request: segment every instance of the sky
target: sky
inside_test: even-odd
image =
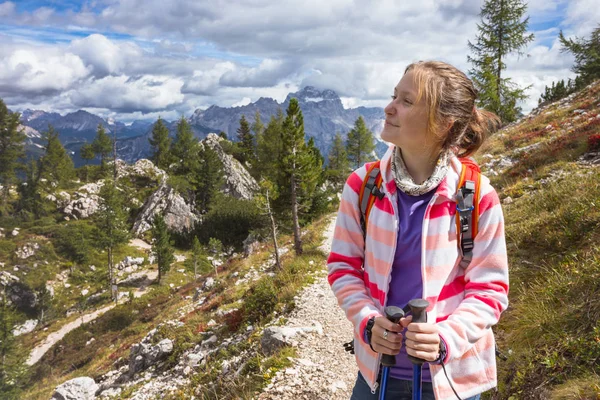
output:
[[[333,90],[340,96],[346,108],[386,105],[406,66],[418,60],[442,60],[468,73],[468,41],[475,42],[482,0],[429,0],[411,1],[389,0],[100,0],[79,1],[70,0],[0,0],[0,97],[12,110],[39,109],[64,114],[81,109],[125,122],[136,120],[174,119],[214,105],[225,107],[241,106],[267,96],[282,102],[288,94],[308,85]],[[508,56],[505,74],[522,87],[531,86],[526,93],[530,97],[521,105],[526,113],[534,108],[545,85],[574,76],[572,55],[561,51],[558,34],[561,29],[567,37],[587,37],[600,22],[599,0],[532,0],[528,2],[529,29],[536,37],[521,54]]]

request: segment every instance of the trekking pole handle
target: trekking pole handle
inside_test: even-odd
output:
[[[429,301],[422,299],[412,299],[408,304],[411,310],[412,316],[412,323],[423,323],[427,322],[427,317],[426,310],[429,305]],[[408,355],[409,360],[414,364],[421,365],[427,361]]]
[[[396,325],[400,320],[400,319],[404,317],[405,313],[401,308],[394,306],[389,306],[384,309],[387,319]],[[390,367],[396,365],[396,360],[394,355],[384,354],[382,356],[381,364],[385,367]]]

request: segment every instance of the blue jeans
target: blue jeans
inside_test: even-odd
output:
[[[401,380],[388,377],[388,380],[386,394],[386,398],[397,400],[412,400],[412,381]],[[359,372],[350,400],[379,400],[379,386],[377,389],[375,394],[372,394],[370,388],[360,372]],[[435,400],[435,398],[431,382],[422,382],[422,400]],[[477,395],[464,400],[480,400],[480,395]]]

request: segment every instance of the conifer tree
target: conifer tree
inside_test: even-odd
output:
[[[366,162],[371,160],[373,152],[375,148],[374,140],[372,132],[368,129],[362,116],[359,116],[355,122],[354,128],[347,134],[346,149],[348,160],[355,168],[358,168]]]
[[[96,156],[94,152],[94,148],[93,148],[92,144],[86,143],[80,148],[80,157],[85,161],[86,165],[87,165],[89,161],[94,159]]]
[[[468,57],[468,61],[473,64],[470,74],[479,93],[479,106],[495,113],[506,123],[514,121],[522,109],[517,106],[517,102],[526,98],[525,91],[529,88],[520,88],[508,78],[503,77],[502,72],[506,69],[505,58],[512,53],[523,54],[522,49],[535,38],[533,34],[527,34],[527,28],[529,17],[523,19],[527,9],[526,3],[522,0],[486,0],[480,12],[481,23],[478,27],[478,34],[475,43],[467,42],[473,55]]]
[[[240,120],[240,126],[237,130],[237,137],[239,141],[238,145],[240,149],[242,157],[242,162],[248,162],[252,163],[254,159],[254,155],[255,151],[254,147],[254,136],[251,132],[250,125],[243,114]]]
[[[40,177],[38,164],[40,160],[30,160],[26,168],[26,184],[18,186],[20,196],[19,199],[19,210],[26,211],[33,214],[36,219],[43,215],[43,200],[40,193],[39,183]]]
[[[50,182],[61,185],[74,176],[74,167],[73,162],[60,141],[58,132],[55,131],[52,125],[49,125],[47,131],[41,134],[46,142],[44,155],[39,159],[39,171],[40,177],[46,179]]]
[[[110,288],[113,295],[113,300],[117,300],[115,294],[112,290],[113,285],[116,284],[116,280],[114,268],[114,252],[117,247],[127,242],[129,235],[127,223],[127,216],[122,192],[117,188],[115,183],[107,179],[99,194],[103,201],[99,210],[95,215],[97,244],[106,251],[107,255],[108,277]]]
[[[2,198],[2,205],[0,209],[0,215],[4,215],[8,213],[8,206],[9,188],[15,182],[16,176],[16,171],[20,166],[20,159],[25,157],[24,144],[26,137],[19,128],[20,115],[17,113],[11,113],[6,106],[4,102],[0,98],[0,184],[2,188],[0,195]]]
[[[340,133],[338,132],[335,136],[331,149],[328,156],[328,164],[327,175],[330,180],[337,189],[341,189],[343,186],[349,174],[350,166],[347,153]]]
[[[268,178],[273,182],[279,182],[279,177],[280,171],[278,168],[283,151],[282,130],[283,130],[284,114],[280,108],[276,115],[271,117],[269,122],[261,134],[257,136],[257,154],[258,162],[255,163],[256,177],[258,178],[263,177]]]
[[[171,139],[169,136],[169,132],[162,119],[159,117],[156,123],[154,124],[149,142],[153,149],[153,153],[151,159],[157,167],[166,170],[169,166],[171,159],[170,149],[171,145]]]
[[[209,211],[216,196],[223,183],[223,168],[222,163],[216,152],[204,143],[200,148],[199,157],[199,166],[194,176],[196,206],[198,210],[202,215]]]
[[[170,269],[171,265],[174,261],[174,252],[167,226],[162,215],[157,213],[154,220],[152,233],[155,240],[152,246],[152,251],[156,256],[158,267],[158,283],[160,283],[161,279]]]
[[[195,137],[187,120],[182,116],[178,122],[176,136],[171,148],[172,155],[175,161],[174,172],[180,175],[186,175],[193,171],[197,170],[199,159],[198,153],[199,149],[199,142]]]
[[[92,145],[95,155],[100,156],[101,162],[101,170],[104,172],[106,169],[106,162],[110,155],[113,150],[113,143],[111,137],[107,134],[105,129],[102,124],[99,124],[97,130],[95,138],[92,143]]]
[[[3,399],[20,399],[21,385],[25,377],[26,370],[23,357],[24,352],[17,344],[12,331],[16,321],[14,309],[7,304],[7,296],[5,287],[1,286],[3,291],[0,294],[0,391]]]
[[[194,272],[194,279],[196,280],[198,277],[198,268],[200,264],[202,255],[203,255],[203,250],[201,245],[196,235],[193,237],[192,246],[192,257],[191,261],[193,266]]]
[[[560,52],[571,52],[575,58],[575,64],[572,69],[580,79],[579,85],[576,85],[576,91],[593,81],[600,78],[600,25],[592,31],[590,39],[578,38],[570,39],[566,39],[562,31],[559,34],[559,40],[563,47]]]
[[[297,99],[292,98],[288,106],[286,117],[283,124],[282,134],[283,150],[281,161],[281,167],[289,187],[294,238],[294,248],[297,255],[301,255],[303,251],[299,222],[299,206],[300,200],[299,196],[302,173],[307,171],[301,171],[307,166],[310,155],[307,151],[304,136],[304,131],[303,116]]]

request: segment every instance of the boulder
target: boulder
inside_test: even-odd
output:
[[[14,336],[17,336],[31,332],[34,330],[38,323],[38,320],[32,319],[33,320],[28,320],[24,323],[14,328],[12,332]]]
[[[155,215],[160,213],[164,215],[165,222],[170,230],[180,233],[187,233],[193,229],[199,219],[193,211],[192,207],[186,203],[184,199],[170,186],[163,182],[159,187],[146,201],[133,226],[132,232],[136,237],[151,229]]]
[[[60,385],[56,388],[51,400],[92,400],[96,398],[95,392],[100,388],[93,379],[89,377],[79,377],[70,380]]]
[[[134,344],[131,348],[129,360],[129,373],[132,377],[136,373],[146,369],[160,361],[173,351],[173,342],[169,339],[163,339],[158,344],[152,345],[151,340],[156,332],[156,329],[152,329],[140,343]]]

